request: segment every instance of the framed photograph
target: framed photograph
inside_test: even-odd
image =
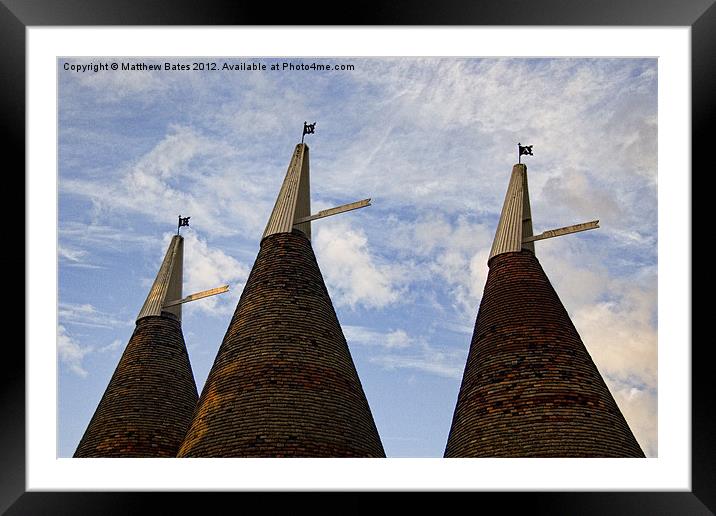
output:
[[[5,433],[2,507],[10,514],[44,513],[57,504],[70,503],[80,512],[131,512],[146,503],[147,491],[517,491],[540,512],[621,513],[650,510],[703,515],[716,507],[708,394],[712,387],[703,350],[691,345],[691,169],[699,167],[709,145],[701,142],[713,105],[711,61],[716,10],[709,1],[655,6],[634,4],[617,13],[596,2],[576,9],[549,2],[474,7],[451,1],[439,12],[415,6],[382,10],[379,20],[349,9],[318,27],[308,5],[297,20],[280,13],[267,27],[258,13],[238,13],[214,3],[199,13],[189,5],[109,7],[95,1],[70,10],[46,2],[6,3],[0,8],[7,78],[3,99],[9,146],[27,172],[26,371],[10,379],[2,407],[19,423]],[[184,305],[183,331],[199,395],[211,372],[214,358],[254,263],[292,154],[304,142],[312,148],[308,215],[316,212],[309,237],[382,441],[386,459],[80,459],[72,457],[132,333],[173,234],[184,235],[184,292],[201,294]],[[446,447],[480,301],[498,239],[495,235],[514,163],[529,166],[531,215],[538,256],[646,458],[452,458]],[[205,300],[204,292],[225,283],[230,291]],[[601,226],[598,230],[558,238],[560,225],[568,233]]]

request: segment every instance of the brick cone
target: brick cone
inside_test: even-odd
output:
[[[175,457],[187,430],[197,403],[198,395],[181,328],[180,322],[172,316],[148,316],[138,320],[134,331],[104,394],[75,452],[74,457]]]
[[[274,233],[261,240],[261,248],[201,395],[193,421],[179,452],[179,457],[385,457],[384,451],[370,409],[308,238],[300,231],[294,229],[292,233]]]
[[[524,250],[499,254],[489,261],[490,268],[476,323],[444,457],[644,457],[642,451],[534,253]]]

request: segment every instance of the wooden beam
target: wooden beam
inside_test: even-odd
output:
[[[301,218],[294,221],[294,225],[295,225],[326,217],[349,211],[369,206],[371,205],[371,198],[370,198],[320,211],[316,214]]]
[[[569,226],[545,231],[538,235],[522,238],[523,243],[533,242],[539,240],[555,237],[578,232],[599,228],[599,220],[598,220],[588,222]]]
[[[199,292],[188,296],[181,299],[166,302],[163,306],[164,308],[174,306],[207,297],[223,293],[229,291],[229,285],[225,285],[223,286]]]

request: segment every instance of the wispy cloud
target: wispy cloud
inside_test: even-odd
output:
[[[59,240],[58,253],[61,258],[73,261],[86,261],[103,251],[112,250],[123,250],[130,246],[150,247],[156,244],[156,240],[147,235],[142,233],[131,227],[127,227],[127,217],[106,217],[105,223],[99,223],[94,221],[84,222],[69,220],[61,222],[59,228]]]
[[[83,304],[65,303],[60,302],[58,310],[58,314],[60,322],[66,325],[76,325],[103,328],[115,328],[132,324],[132,322],[127,320],[122,320],[109,313],[100,310],[88,303]]]
[[[121,349],[124,345],[123,341],[119,339],[115,339],[114,341],[97,349],[98,352],[105,353],[113,353]]]
[[[345,325],[343,329],[349,345],[356,344],[373,348],[369,361],[387,370],[406,369],[415,370],[424,373],[453,378],[460,378],[463,370],[466,357],[466,349],[455,349],[440,344],[430,343],[426,336],[414,336],[402,329],[383,331],[361,326]]]
[[[57,341],[58,343],[57,349],[60,360],[74,374],[83,378],[88,376],[88,372],[83,365],[83,360],[86,355],[92,351],[92,348],[86,347],[82,347],[77,340],[72,337],[67,331],[64,326],[60,325],[58,327]]]
[[[59,245],[58,248],[58,258],[67,266],[76,268],[97,269],[103,268],[102,266],[90,263],[86,261],[88,254],[87,250],[77,249],[69,246]]]
[[[61,245],[58,248],[58,253],[61,258],[68,260],[72,262],[79,262],[87,255],[86,251],[79,249],[74,249],[69,247],[65,247]]]
[[[402,369],[410,369],[455,379],[461,379],[464,368],[467,353],[463,350],[444,348],[436,345],[432,345],[423,340],[418,340],[417,344],[412,348],[410,353],[397,354],[393,353],[382,354],[371,357],[370,361],[389,370]]]
[[[395,348],[408,348],[411,344],[411,340],[407,333],[401,329],[393,330],[386,332],[373,330],[362,326],[344,325],[343,330],[349,344],[355,343],[360,345],[377,346],[388,349]]]

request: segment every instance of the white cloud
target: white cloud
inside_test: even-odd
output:
[[[334,303],[351,307],[382,308],[399,301],[401,276],[400,268],[391,264],[380,263],[370,250],[365,232],[361,229],[353,229],[343,222],[322,226],[315,234],[313,244]]]
[[[471,221],[462,214],[452,221],[443,213],[437,212],[430,217],[422,217],[416,220],[391,221],[385,230],[387,234],[385,246],[399,252],[399,258],[411,262],[411,272],[408,276],[413,283],[419,283],[424,287],[447,289],[451,304],[450,311],[455,312],[457,310],[461,326],[473,321],[488,272],[487,261],[493,236],[492,232],[486,225]]]
[[[83,378],[89,375],[82,363],[85,356],[93,350],[89,347],[83,347],[73,338],[69,335],[64,326],[58,325],[57,348],[59,357],[62,363],[66,365],[73,373]]]
[[[76,249],[59,245],[58,248],[58,253],[61,258],[74,262],[80,262],[83,257],[87,255],[86,251],[80,249]]]
[[[632,431],[647,457],[658,457],[658,399],[655,391],[648,389],[642,389],[607,378],[606,380],[615,399]]]
[[[207,241],[198,237],[196,232],[189,230],[183,232],[184,242],[184,281],[183,290],[186,295],[228,284],[230,289],[228,293],[221,294],[184,304],[183,308],[187,314],[196,311],[219,316],[232,313],[235,308],[249,273],[249,268],[245,265],[217,248],[209,245]],[[164,238],[164,251],[165,253],[172,235],[167,233]],[[157,259],[161,261],[163,255]]]
[[[551,177],[546,180],[542,189],[534,197],[540,200],[540,207],[547,207],[549,202],[561,213],[567,213],[575,222],[567,221],[561,225],[598,219],[612,227],[625,217],[624,208],[613,193],[598,185],[587,175],[573,169],[565,169],[561,175]],[[535,228],[537,232],[548,228]]]
[[[411,346],[411,339],[405,331],[401,329],[391,330],[387,332],[373,330],[369,328],[360,326],[344,325],[342,328],[348,344],[356,344],[372,346],[376,346],[388,349],[399,349],[406,348]]]
[[[113,352],[118,350],[121,349],[124,344],[122,340],[118,339],[116,339],[109,344],[108,344],[99,348],[97,351],[102,353],[107,352]]]
[[[386,348],[405,348],[410,346],[410,339],[407,333],[403,330],[395,330],[386,334]]]
[[[608,376],[643,385],[649,388],[657,388],[657,333],[653,317],[656,306],[654,292],[637,285],[626,285],[617,291],[619,297],[615,300],[582,307],[574,312],[573,321],[598,366]]]
[[[68,246],[58,245],[58,257],[66,265],[77,268],[96,269],[102,268],[101,266],[90,263],[84,260],[88,254],[88,252],[84,250],[75,248]]]

